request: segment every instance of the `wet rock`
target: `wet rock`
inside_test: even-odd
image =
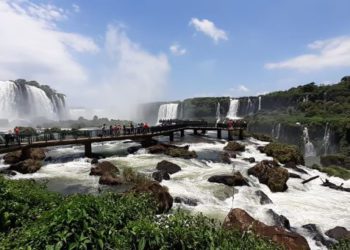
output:
[[[257,149],[260,153],[265,153],[264,150],[264,146],[258,146]]]
[[[107,161],[105,161],[97,164],[96,167],[91,168],[90,173],[90,175],[95,175],[100,176],[104,175],[108,173],[114,174],[118,174],[119,173],[119,169],[113,164]]]
[[[170,180],[170,175],[167,173],[163,171],[157,171],[152,173],[152,178],[157,181],[160,182],[163,180]]]
[[[245,151],[245,145],[243,145],[234,141],[230,141],[224,148],[224,150],[229,151]]]
[[[274,225],[277,226],[282,227],[288,230],[290,230],[290,223],[288,219],[285,216],[281,215],[278,214],[271,209],[268,209],[267,212],[267,214],[271,217],[274,222]]]
[[[330,247],[335,243],[330,240],[327,240],[323,235],[319,228],[314,224],[309,224],[301,226],[306,229],[312,236],[315,241],[320,243],[329,248]]]
[[[231,164],[232,162],[230,158],[230,154],[226,152],[225,152],[221,154],[221,160],[222,162],[227,164]]]
[[[98,159],[97,158],[93,158],[91,161],[91,163],[92,165],[97,164],[98,164]]]
[[[350,238],[350,231],[349,231],[344,227],[336,226],[338,227],[336,227],[325,232],[326,235],[331,238],[335,239],[339,241],[340,240],[349,240]]]
[[[131,192],[138,193],[149,193],[153,196],[157,203],[157,212],[159,213],[163,213],[168,212],[171,208],[173,204],[173,198],[169,193],[167,187],[163,186],[161,186],[158,182],[152,181],[148,181],[146,182],[140,183],[135,186],[131,189]]]
[[[13,164],[17,163],[21,161],[21,155],[22,155],[21,151],[16,151],[8,153],[7,154],[3,156],[4,163],[7,164]]]
[[[174,202],[177,203],[181,203],[185,204],[189,206],[197,206],[199,201],[196,199],[185,197],[175,197]]]
[[[149,147],[157,145],[159,142],[157,140],[151,139],[146,139],[148,140],[141,141],[141,146],[144,148],[149,148]]]
[[[119,185],[123,183],[123,181],[121,177],[116,175],[117,174],[111,173],[106,173],[102,175],[99,180],[99,184],[108,185]]]
[[[293,173],[289,173],[289,178],[297,178],[301,179],[301,176],[297,174]]]
[[[44,160],[46,156],[45,154],[45,150],[42,148],[31,148],[28,150],[22,150],[22,154],[21,158],[24,159],[31,159],[39,161]]]
[[[224,184],[228,186],[242,186],[244,185],[249,186],[248,182],[245,179],[241,174],[240,172],[236,172],[232,175],[216,175],[212,176],[207,180],[210,182],[220,183]]]
[[[250,158],[246,158],[242,159],[245,160],[249,162],[250,163],[254,163],[255,162],[255,158],[253,157],[248,157]]]
[[[293,162],[296,164],[300,165],[304,165],[304,159],[303,155],[300,151],[297,146],[293,145],[278,143],[270,143],[264,147],[263,151],[269,156],[276,158],[279,162],[284,163]]]
[[[132,146],[127,148],[127,152],[130,154],[134,154],[135,153],[140,149],[143,147],[141,146]]]
[[[283,166],[286,168],[292,169],[296,171],[304,174],[308,174],[306,171],[296,166],[295,162],[288,162]]]
[[[284,168],[280,167],[276,167],[276,165],[273,161],[269,161],[265,160],[257,164],[253,167],[247,170],[249,175],[253,175],[258,178],[260,183],[266,184],[270,189],[273,192],[281,192],[286,191],[288,187],[286,183],[289,177],[288,171]]]
[[[197,155],[195,151],[189,151],[188,148],[179,147],[173,148],[174,147],[169,147],[165,152],[165,154],[170,156],[173,157],[177,157],[185,159],[188,159],[197,158]]]
[[[169,174],[173,174],[177,172],[181,171],[181,167],[171,162],[164,160],[160,162],[157,165],[156,169],[160,171],[162,171]]]
[[[41,167],[42,166],[42,162],[37,160],[30,159],[26,159],[28,160],[21,161],[17,163],[10,166],[9,169],[9,170],[13,170],[22,173],[22,174],[33,173],[37,172]]]
[[[1,171],[0,169],[0,174],[6,175],[9,176],[15,176],[16,174],[16,172],[8,169],[2,169]]]
[[[267,238],[271,240],[277,244],[287,249],[294,250],[310,250],[309,246],[305,238],[300,235],[293,232],[288,232],[283,228],[275,226],[268,226],[261,222],[256,220],[250,216],[247,212],[239,208],[231,209],[231,210],[225,219],[223,224],[223,228],[230,230],[237,230],[241,232],[251,231],[258,236]]]
[[[270,204],[272,204],[273,203],[271,199],[262,191],[261,190],[257,190],[256,192],[255,190],[255,194],[261,199],[259,200],[261,205]]]
[[[166,149],[166,147],[160,144],[156,144],[158,145],[155,145],[148,147],[148,150],[150,154],[158,154],[165,153]]]

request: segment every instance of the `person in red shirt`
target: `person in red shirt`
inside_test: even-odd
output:
[[[20,145],[20,131],[19,127],[15,127],[14,131],[15,133],[15,135],[18,145]]]

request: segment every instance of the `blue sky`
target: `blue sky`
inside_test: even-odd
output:
[[[342,0],[293,0],[279,1],[275,0],[219,1],[161,1],[73,0],[48,1],[38,0],[0,0],[0,33],[6,35],[8,41],[0,41],[0,52],[6,59],[0,59],[0,79],[4,80],[22,77],[48,84],[65,93],[71,106],[118,109],[126,102],[134,103],[155,100],[175,100],[198,96],[237,96],[254,95],[271,91],[284,89],[313,81],[317,83],[335,83],[344,75],[350,74],[350,1]]]

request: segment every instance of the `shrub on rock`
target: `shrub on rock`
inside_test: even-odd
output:
[[[304,165],[305,164],[303,155],[297,147],[297,146],[279,143],[271,143],[267,145],[266,145],[263,150],[267,155],[276,158],[279,162],[284,163],[293,162],[296,164]]]
[[[245,151],[245,145],[243,145],[234,141],[230,141],[224,148],[224,150],[229,151]]]

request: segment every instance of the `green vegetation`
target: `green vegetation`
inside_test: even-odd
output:
[[[184,109],[185,113],[185,117],[196,120],[197,119],[204,119],[209,122],[216,122],[216,118],[212,115],[217,113],[216,112],[218,103],[220,103],[220,113],[222,114],[226,114],[229,107],[230,100],[229,97],[203,97],[201,98],[195,98],[187,99],[183,101]]]
[[[194,216],[180,211],[170,215],[156,216],[156,204],[150,196],[146,195],[104,193],[98,196],[90,195],[75,195],[64,197],[47,191],[44,186],[39,185],[32,181],[19,181],[7,180],[0,176],[0,249],[220,249],[277,249],[276,246],[249,233],[242,234],[238,232],[225,230],[221,228],[218,222],[201,215]]]
[[[321,172],[327,173],[329,176],[333,176],[342,178],[342,179],[346,180],[350,179],[350,171],[347,170],[341,167],[340,167],[333,165],[325,167],[317,166],[319,165],[315,164],[310,167],[314,169],[315,169]]]
[[[342,240],[340,241],[334,245],[331,249],[334,250],[345,250],[350,249],[350,240]]]
[[[279,162],[283,163],[294,162],[297,164],[304,164],[304,160],[303,156],[297,147],[293,145],[284,144],[280,143],[270,143],[264,147],[264,152],[269,156],[276,158]]]

